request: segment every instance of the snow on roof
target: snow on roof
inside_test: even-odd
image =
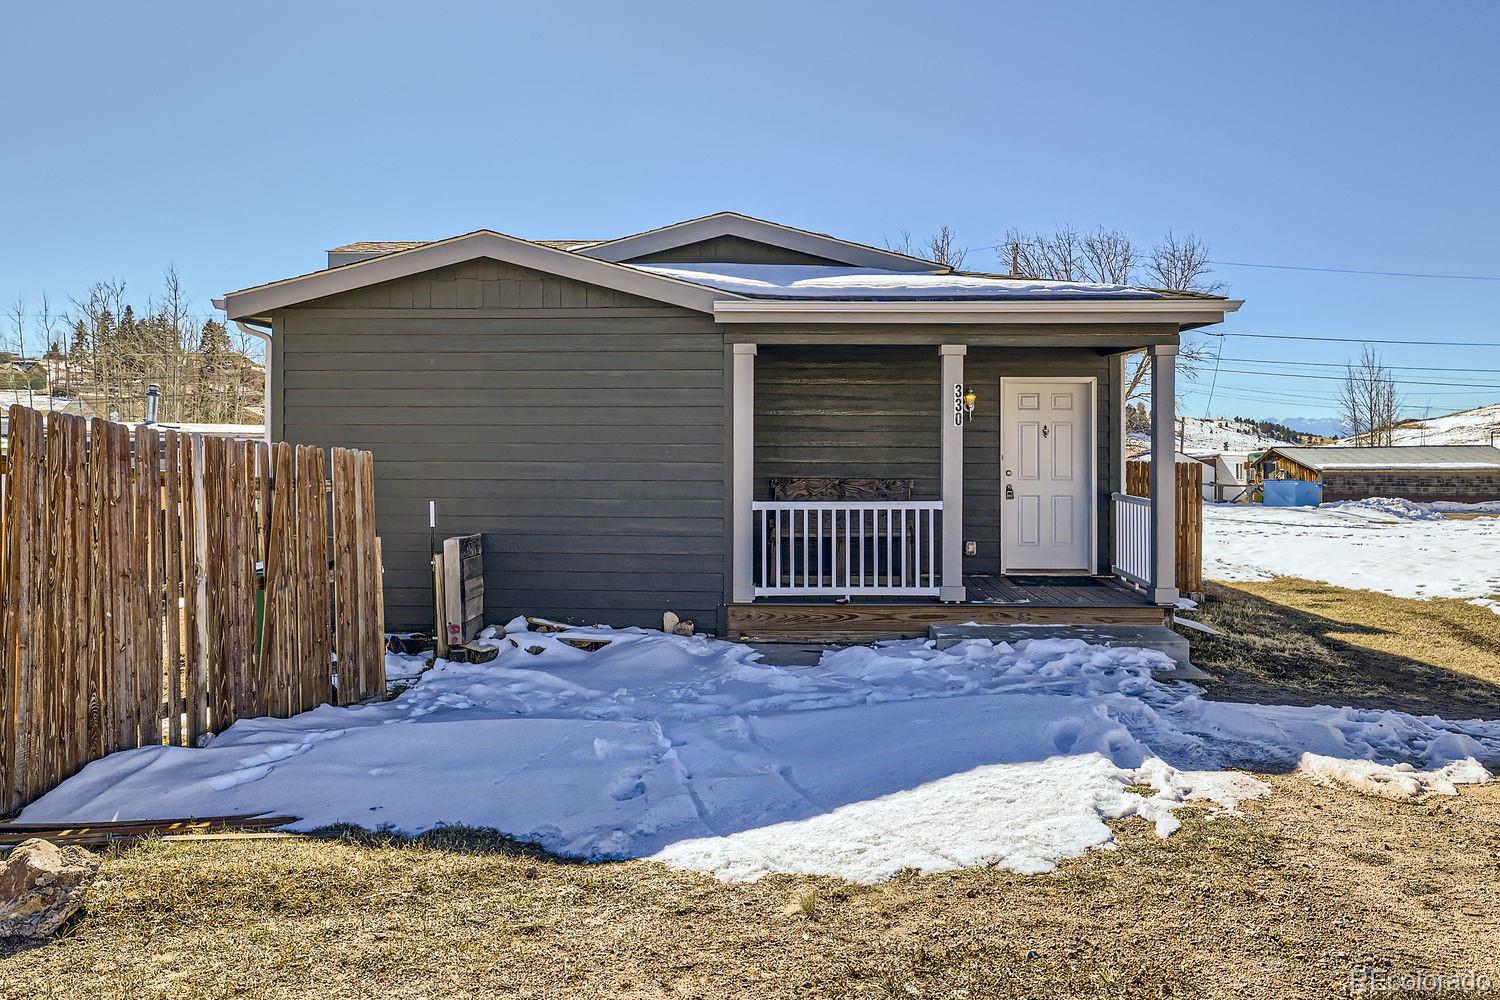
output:
[[[1274,447],[1274,452],[1314,471],[1332,469],[1347,470],[1441,468],[1448,469],[1465,469],[1500,467],[1500,449],[1486,445],[1458,445],[1454,446],[1406,446],[1372,447],[1336,446],[1316,447]]]
[[[629,264],[639,270],[756,298],[882,301],[919,300],[984,300],[1091,299],[1122,300],[1171,298],[1169,293],[1123,285],[1035,280],[959,272],[942,274],[905,272],[884,269],[817,265],[716,263],[676,263],[669,265]]]

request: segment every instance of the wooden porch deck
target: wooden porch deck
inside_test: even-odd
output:
[[[831,599],[783,598],[728,605],[725,631],[729,638],[757,641],[814,642],[868,642],[878,638],[925,637],[929,626],[958,623],[1158,626],[1167,623],[1170,610],[1152,604],[1149,598],[1112,577],[966,576],[967,600],[961,604],[894,598],[864,598],[842,603]]]

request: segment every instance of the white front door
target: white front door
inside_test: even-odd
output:
[[[1094,380],[1058,380],[1005,377],[1002,382],[1001,475],[1001,547],[1003,572],[1094,573]]]

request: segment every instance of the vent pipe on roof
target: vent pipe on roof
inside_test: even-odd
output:
[[[158,421],[159,404],[161,392],[159,386],[155,384],[148,384],[146,392],[146,411],[144,425],[155,425]]]

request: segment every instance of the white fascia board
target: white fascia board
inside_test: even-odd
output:
[[[579,255],[610,261],[623,261],[722,236],[734,236],[834,260],[850,266],[875,268],[908,273],[948,273],[952,268],[892,251],[887,251],[738,214],[725,212],[602,243],[575,251]]]
[[[235,292],[224,295],[225,310],[230,320],[263,316],[276,309],[477,259],[489,258],[710,314],[717,300],[739,297],[731,293],[548,247],[490,231],[481,231]]]
[[[1234,300],[1153,299],[1147,300],[1028,300],[1006,301],[888,301],[850,302],[735,299],[716,302],[713,312],[718,323],[991,323],[1131,323],[1154,322],[1201,325],[1222,322],[1226,313],[1237,310],[1243,302]]]

